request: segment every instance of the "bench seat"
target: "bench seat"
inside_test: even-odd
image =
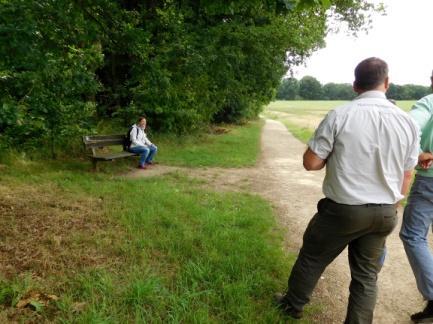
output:
[[[110,153],[104,154],[100,154],[90,155],[91,158],[94,159],[102,161],[110,161],[118,158],[122,158],[132,156],[136,156],[137,154],[131,152],[123,151],[124,152]]]
[[[96,172],[98,170],[97,165],[97,161],[112,161],[116,159],[139,155],[128,151],[125,146],[126,142],[126,136],[122,134],[114,134],[112,135],[93,135],[83,136],[83,143],[86,150],[91,150],[92,154],[88,157],[92,160],[93,168]],[[124,150],[120,152],[103,152],[103,148],[111,146],[121,146]]]

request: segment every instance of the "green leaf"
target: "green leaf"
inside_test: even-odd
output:
[[[331,0],[321,0],[322,6],[326,9],[330,8],[331,4]]]

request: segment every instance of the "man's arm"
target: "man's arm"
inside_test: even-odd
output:
[[[420,129],[422,131],[427,123],[430,119],[432,115],[432,103],[433,105],[432,99],[429,95],[417,101],[413,106],[409,112],[409,115],[413,118]]]
[[[314,134],[308,143],[308,147],[304,154],[303,159],[303,163],[304,167],[307,171],[318,170],[322,169],[325,165],[327,160],[333,149],[335,138],[337,131],[337,127],[336,123],[337,115],[335,111],[331,110],[320,123]]]
[[[305,152],[303,156],[303,165],[306,170],[309,171],[319,170],[323,168],[326,164],[326,160],[319,158],[309,147]]]
[[[411,181],[412,181],[412,176],[413,170],[406,170],[408,171],[404,171],[404,175],[403,182],[401,190],[401,194],[405,196],[407,195]]]

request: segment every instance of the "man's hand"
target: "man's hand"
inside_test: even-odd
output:
[[[418,160],[418,164],[421,168],[426,169],[430,168],[433,163],[433,154],[430,152],[424,152],[420,154]]]

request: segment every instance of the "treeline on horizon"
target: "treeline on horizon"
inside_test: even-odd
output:
[[[327,83],[323,85],[315,78],[311,76],[306,76],[299,80],[293,77],[281,79],[282,80],[277,90],[276,99],[281,100],[351,100],[358,95],[353,90],[352,85],[347,83]],[[400,100],[417,100],[431,93],[431,87],[411,84],[402,85],[398,85],[391,83],[386,94],[389,99]]]
[[[211,123],[237,123],[256,117],[264,105],[272,100],[282,77],[294,66],[300,64],[315,50],[324,45],[323,39],[330,27],[327,19],[333,17],[332,24],[344,22],[354,33],[364,28],[372,11],[380,10],[366,0],[252,0],[244,1],[206,0],[38,0],[1,0],[0,8],[0,154],[9,148],[27,152],[49,149],[53,155],[56,150],[71,152],[70,147],[79,143],[80,135],[94,132],[108,122],[119,128],[126,128],[140,115],[146,116],[152,131],[182,134],[204,129]]]

